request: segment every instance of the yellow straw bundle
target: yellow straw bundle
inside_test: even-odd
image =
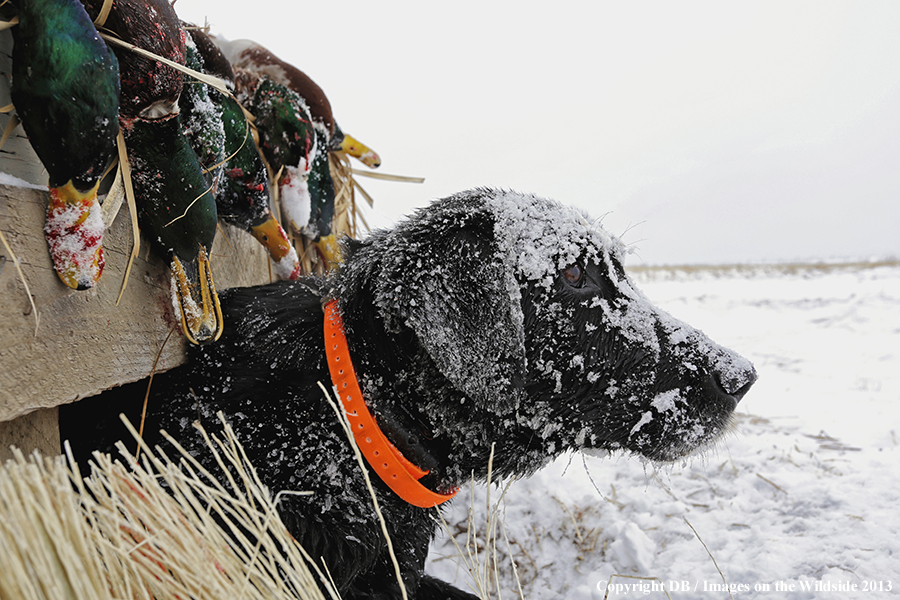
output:
[[[0,599],[24,599],[221,598],[266,598],[323,599],[317,582],[328,579],[290,535],[275,510],[276,499],[270,497],[226,425],[224,440],[206,438],[230,485],[222,486],[184,451],[177,462],[144,447],[142,465],[129,468],[98,453],[92,475],[83,480],[72,459],[25,457],[19,452],[0,469]],[[135,465],[132,456],[125,463]]]

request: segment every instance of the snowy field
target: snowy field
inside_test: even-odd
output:
[[[511,552],[525,599],[565,598],[571,599],[644,598],[881,598],[900,594],[900,340],[900,263],[881,265],[833,265],[826,268],[784,267],[678,271],[656,270],[632,273],[639,286],[657,305],[754,361],[761,379],[739,406],[736,430],[711,449],[682,463],[661,468],[621,454],[606,458],[569,457],[552,465],[530,479],[514,482],[497,506],[502,487],[492,486],[490,503],[496,505],[501,525],[495,536],[503,598],[517,598],[517,583],[508,559]],[[448,519],[458,545],[465,546],[470,508],[482,559],[487,525],[486,486],[479,486],[473,495],[463,490]],[[427,570],[467,589],[474,584],[465,566],[459,566],[449,534],[435,542]]]

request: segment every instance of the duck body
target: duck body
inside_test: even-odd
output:
[[[286,75],[285,63],[269,64],[264,69],[252,70],[245,68],[254,64],[248,57],[259,59],[271,56],[262,48],[247,41],[238,41],[236,47],[245,49],[237,53],[231,46],[231,53],[240,66],[236,67],[237,90],[255,118],[255,125],[259,134],[259,147],[274,173],[278,174],[278,187],[283,216],[291,229],[317,244],[325,237],[331,236],[335,194],[328,159],[328,148],[336,128],[327,99],[318,87],[304,74],[291,67],[303,82],[313,86],[317,93],[313,94],[315,111],[306,99],[288,85],[292,79]],[[334,262],[334,256],[323,255],[328,263]]]
[[[265,166],[251,134],[249,124],[239,104],[232,98],[221,95],[223,108],[223,123],[226,136],[226,153],[229,159],[225,166],[222,186],[218,190],[216,197],[222,219],[249,232],[266,248],[275,266],[276,275],[283,279],[297,279],[302,273],[297,253],[280,224],[270,210],[270,189]]]
[[[168,0],[115,0],[104,26],[122,39],[148,51],[180,64],[185,64],[185,34],[174,10]],[[120,64],[121,80],[120,106],[124,115],[156,118],[177,110],[177,104],[184,82],[180,72],[160,62],[124,49],[115,49]],[[91,19],[96,19],[102,9],[104,0],[82,0]]]
[[[209,260],[217,224],[217,211],[211,185],[189,140],[185,135],[178,102],[185,86],[180,70],[122,48],[117,50],[121,67],[120,125],[124,133],[132,175],[140,225],[168,262],[172,277],[173,304],[187,340],[197,344],[213,341],[221,335],[223,324]],[[169,0],[115,0],[105,25],[124,41],[181,65],[186,62],[186,34]],[[98,15],[104,0],[85,0],[89,14]]]
[[[220,184],[226,157],[225,150],[225,136],[221,95],[207,85],[199,81],[190,80],[184,85],[179,101],[179,106],[184,133],[196,154],[206,177],[206,182],[216,190]],[[186,38],[186,66],[196,71],[205,73],[203,56],[195,43],[195,35],[189,33]]]
[[[321,230],[317,225],[316,208],[322,199],[311,194],[308,183],[309,174],[316,157],[324,153],[309,110],[303,99],[288,88],[267,79],[258,79],[251,93],[246,94],[248,107],[255,117],[255,124],[259,133],[259,146],[274,173],[280,173],[279,190],[283,215],[293,230],[311,239],[317,239]]]
[[[381,163],[380,156],[373,150],[361,142],[343,132],[336,122],[330,102],[321,87],[303,71],[283,60],[261,45],[250,40],[238,40],[232,41],[216,38],[215,42],[222,48],[223,53],[231,62],[234,68],[253,74],[256,78],[267,79],[296,93],[303,99],[311,115],[327,142],[326,149],[330,151],[341,151],[357,159],[370,168],[377,168]]]
[[[296,279],[302,273],[296,251],[270,209],[270,190],[266,169],[254,140],[251,128],[243,110],[235,99],[200,82],[193,81],[186,85],[181,101],[186,133],[213,187],[219,218],[252,234],[266,249],[272,259],[276,275],[283,279]],[[189,29],[188,34],[187,55],[189,68],[216,76],[233,85],[234,75],[228,62],[206,34],[197,29]]]
[[[314,235],[313,240],[318,242],[323,238],[332,236],[332,224],[335,212],[335,186],[331,173],[327,151],[321,151],[314,154],[307,181],[310,197],[312,201],[309,224],[308,226]],[[321,140],[320,146],[328,142]]]
[[[206,183],[200,163],[187,138],[183,135],[181,120],[177,113],[164,118],[150,120],[137,118],[130,121],[125,131],[136,197],[141,199],[138,212],[142,228],[151,231],[153,240],[164,254],[178,256],[183,262],[197,256],[199,245],[209,251],[215,238],[217,213],[211,190]]]
[[[11,97],[33,148],[48,172],[50,197],[45,231],[56,271],[67,286],[77,289],[88,289],[97,283],[104,267],[102,240],[104,229],[96,193],[100,178],[116,152],[115,141],[118,129],[119,73],[117,59],[100,37],[81,4],[75,0],[33,0],[29,2],[17,2],[19,25],[13,28],[14,41]]]
[[[216,43],[235,69],[237,90],[255,117],[260,137],[260,146],[273,171],[280,174],[278,181],[283,216],[293,229],[314,243],[327,266],[336,264],[340,259],[332,226],[335,210],[335,191],[327,154],[332,151],[342,151],[373,168],[380,165],[380,157],[364,144],[342,132],[335,120],[330,102],[322,89],[305,73],[278,57],[258,43],[248,40],[230,41],[215,37]]]
[[[97,32],[81,4],[76,0],[33,0],[29,2],[19,2],[19,25],[14,28],[12,99],[35,150],[48,172],[51,187],[62,186],[70,181],[80,190],[90,189],[100,178],[116,151],[115,140],[118,130],[119,73],[117,60]]]
[[[308,170],[312,157],[319,152],[316,133],[310,111],[304,99],[288,88],[267,79],[260,79],[255,87],[249,103],[260,135],[259,147],[275,171],[284,166],[301,166]]]
[[[197,156],[183,132],[180,114],[155,119],[133,118],[124,127],[135,194],[138,199],[138,215],[141,228],[148,233],[158,250],[167,258],[172,275],[173,304],[181,317],[183,332],[191,343],[203,343],[216,340],[221,334],[223,325],[209,262],[209,253],[216,235],[217,211],[211,187],[207,184]]]
[[[330,102],[322,89],[304,72],[287,62],[282,60],[263,46],[253,41],[244,39],[231,41],[220,38],[213,39],[234,69],[252,73],[256,79],[268,79],[274,83],[292,90],[303,98],[311,116],[325,127],[328,137],[333,137],[337,129]]]

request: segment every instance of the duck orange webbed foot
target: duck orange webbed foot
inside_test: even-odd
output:
[[[194,344],[200,344],[217,341],[222,334],[224,323],[218,296],[215,287],[206,251],[201,245],[196,259],[183,263],[177,256],[173,256],[170,265],[172,276],[172,299],[176,314],[180,315],[182,330],[188,341]]]

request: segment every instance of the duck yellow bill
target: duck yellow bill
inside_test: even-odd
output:
[[[325,263],[326,270],[333,270],[342,260],[340,248],[335,234],[321,237],[314,243]]]
[[[297,253],[284,230],[274,216],[270,214],[267,220],[259,225],[251,227],[251,233],[266,249],[275,265],[274,269],[279,278],[292,280],[297,279],[301,274],[301,267]]]
[[[341,151],[357,159],[370,168],[376,168],[380,166],[381,162],[380,156],[374,151],[348,134],[344,134],[344,138],[341,144]]]
[[[91,189],[83,192],[79,190],[70,181],[62,186],[49,188],[50,198],[44,230],[54,268],[64,284],[73,289],[84,290],[93,287],[100,279],[105,263],[102,243],[105,227],[97,194],[99,182]]]
[[[177,256],[173,256],[171,264],[173,304],[181,322],[184,335],[191,343],[197,345],[218,340],[222,334],[224,326],[222,311],[213,281],[208,258],[205,249],[201,246],[198,255],[196,277],[197,281],[192,281]]]

